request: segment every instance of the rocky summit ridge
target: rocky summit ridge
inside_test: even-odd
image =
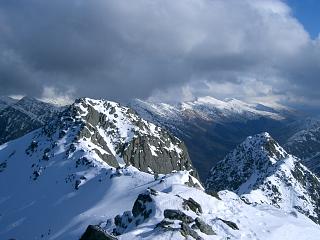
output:
[[[86,98],[79,99],[61,114],[63,121],[59,120],[54,124],[43,129],[50,137],[58,128],[60,136],[66,134],[70,128],[79,128],[75,136],[76,142],[72,146],[78,143],[90,143],[91,149],[104,161],[110,166],[115,167],[131,165],[142,171],[159,174],[160,173],[169,173],[175,170],[191,170],[196,176],[197,174],[193,167],[186,148],[183,142],[168,132],[157,126],[142,119],[131,109],[114,102],[102,100],[97,100]]]

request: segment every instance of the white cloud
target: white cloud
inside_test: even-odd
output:
[[[74,99],[74,89],[69,89],[65,92],[58,92],[60,91],[53,87],[45,87],[43,90],[42,96],[41,96],[40,100],[62,106],[67,105],[72,103]]]

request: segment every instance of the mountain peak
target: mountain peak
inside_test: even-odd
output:
[[[207,180],[207,188],[213,189],[217,191],[225,189],[235,190],[236,191],[240,189],[242,184],[248,180],[255,172],[259,174],[266,174],[278,164],[289,156],[285,151],[266,131],[265,132],[248,137],[232,151],[221,161],[215,167],[211,169],[209,178]],[[221,169],[225,169],[230,175],[228,183],[224,182],[225,174]]]
[[[79,145],[80,142],[96,153],[101,160],[113,167],[132,165],[138,169],[145,172],[162,173],[169,173],[174,170],[193,170],[192,164],[185,146],[182,141],[163,129],[139,117],[132,109],[122,106],[118,103],[101,99],[97,100],[89,98],[79,98],[67,109],[63,112],[61,117],[53,124],[44,128],[48,136],[58,135],[65,136],[69,134],[71,139],[76,139],[75,142],[70,142],[69,144]],[[72,129],[78,129],[74,132]]]
[[[274,140],[268,132],[264,132],[262,133],[247,137],[241,144],[239,144],[235,150],[228,154],[226,158],[233,158],[238,160],[241,155],[241,160],[247,162],[251,162],[258,165],[265,164],[274,164],[278,161],[288,157],[288,153]]]
[[[205,104],[209,103],[208,104],[218,105],[225,104],[225,102],[218,99],[214,98],[210,96],[207,96],[203,97],[199,97],[194,101],[192,102],[194,103]]]
[[[255,153],[259,153],[264,156],[264,159],[269,158],[272,163],[273,163],[279,160],[286,158],[288,155],[284,149],[274,140],[268,132],[262,132],[264,133],[257,134],[253,136],[249,136],[241,145],[240,143],[240,149],[241,147],[246,151],[252,149]]]
[[[239,145],[214,167],[211,170],[208,178],[206,182],[206,187],[208,191],[219,191],[225,189],[232,190],[244,198],[247,203],[270,204],[282,208],[288,211],[294,209],[299,211],[307,216],[316,222],[320,222],[320,206],[317,201],[320,195],[320,182],[318,178],[304,166],[300,162],[297,158],[288,154],[268,133],[264,132],[247,138],[244,142]]]
[[[29,96],[24,96],[20,99],[18,100],[21,101],[41,101],[33,97]]]

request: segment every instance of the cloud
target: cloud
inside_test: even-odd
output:
[[[1,86],[0,94],[27,94],[42,98],[50,88],[60,96],[67,96],[72,88],[72,96],[101,97],[124,101],[136,97],[142,98],[185,99],[208,94],[218,97],[237,97],[245,99],[267,98],[274,101],[292,104],[299,98],[299,104],[306,104],[319,101],[320,97],[318,93],[320,69],[320,39],[311,39],[300,23],[292,16],[290,8],[281,0],[138,0],[122,0],[118,1],[108,0],[57,0],[53,1],[31,0],[5,0],[0,2],[0,82]]]
[[[52,87],[45,87],[43,91],[42,95],[40,99],[45,102],[55,103],[53,104],[64,106],[72,103],[74,99],[74,89],[70,89],[62,93],[57,91],[58,90]]]

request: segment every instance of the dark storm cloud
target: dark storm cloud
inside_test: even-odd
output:
[[[0,94],[24,94],[47,97],[48,89],[53,89],[54,94],[64,95],[72,93],[76,96],[102,97],[123,100],[135,97],[145,98],[154,95],[161,97],[161,92],[169,99],[203,95],[208,94],[226,97],[234,92],[234,97],[247,98],[268,97],[284,102],[292,102],[294,98],[301,102],[316,101],[320,99],[315,89],[319,87],[319,40],[311,40],[299,22],[291,16],[290,10],[284,3],[274,0],[241,1],[203,0],[139,0],[135,1],[123,0],[118,1],[108,0],[57,0],[53,1],[33,0],[2,0],[0,4]]]

